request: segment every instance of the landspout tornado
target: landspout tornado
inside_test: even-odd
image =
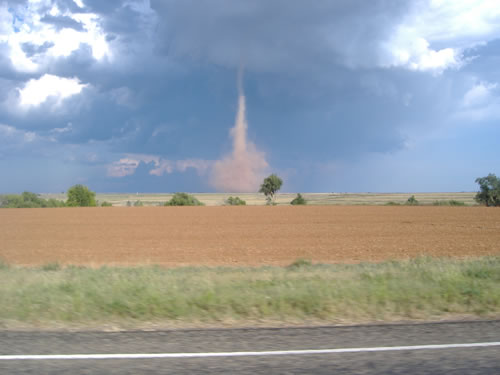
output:
[[[211,184],[217,191],[228,192],[256,192],[258,189],[268,165],[263,152],[259,151],[253,143],[248,141],[247,136],[248,123],[246,117],[246,103],[242,83],[242,70],[240,69],[238,75],[238,109],[234,127],[230,129],[230,136],[232,137],[233,145],[232,153],[215,162],[213,167],[211,179]]]

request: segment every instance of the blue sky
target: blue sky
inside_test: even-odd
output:
[[[284,179],[283,192],[373,192],[476,191],[475,178],[500,171],[500,5],[497,0],[320,0],[312,1],[290,0],[127,0],[6,0],[0,6],[0,192],[60,192],[79,182],[98,192],[237,192],[258,190],[262,178],[274,171]],[[241,88],[238,92],[237,71],[241,72]]]

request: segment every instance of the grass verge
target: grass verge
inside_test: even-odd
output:
[[[500,256],[462,260],[424,257],[406,261],[392,261],[376,264],[365,263],[354,265],[317,265],[301,260],[288,267],[234,268],[187,268],[167,269],[159,267],[142,267],[128,268],[112,267],[90,268],[50,264],[39,268],[25,268],[1,264],[0,273],[0,327],[20,324],[41,326],[81,324],[131,323],[158,322],[203,322],[207,323],[260,321],[285,321],[364,322],[369,321],[422,319],[429,320],[452,315],[487,317],[500,317]]]

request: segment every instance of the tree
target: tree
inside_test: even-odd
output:
[[[95,193],[89,190],[85,185],[77,184],[68,189],[67,195],[68,197],[66,205],[72,207],[85,207],[96,206]]]
[[[267,203],[269,205],[275,205],[275,195],[277,191],[281,188],[283,182],[281,178],[279,178],[276,174],[272,174],[265,178],[260,188],[259,193],[265,194]]]
[[[195,197],[186,193],[175,193],[171,199],[167,203],[166,201],[165,206],[202,206],[205,205],[201,202]]]
[[[307,202],[299,192],[296,197],[290,202],[292,206],[293,205],[306,205],[307,203]]]
[[[485,177],[478,178],[474,181],[480,186],[480,191],[476,194],[475,199],[478,203],[483,204],[487,206],[500,206],[500,179],[494,174],[490,174]]]

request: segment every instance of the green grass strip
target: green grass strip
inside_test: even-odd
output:
[[[424,257],[406,261],[391,261],[377,264],[365,263],[353,265],[315,265],[303,260],[288,267],[232,268],[182,268],[168,269],[156,266],[130,268],[112,267],[90,268],[52,264],[37,268],[15,267],[0,263],[0,326],[12,322],[32,324],[55,323],[103,323],[123,320],[141,322],[155,321],[202,322],[269,320],[289,320],[362,321],[408,319],[432,319],[455,314],[488,317],[500,315],[500,255],[463,260]]]

